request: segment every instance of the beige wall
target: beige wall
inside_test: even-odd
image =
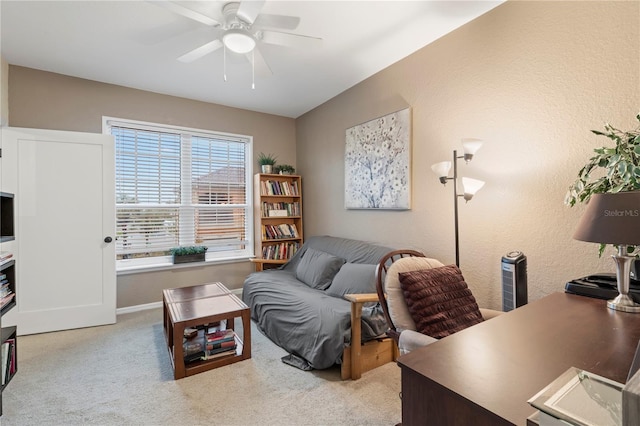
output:
[[[574,241],[571,236],[583,206],[570,209],[563,204],[565,191],[594,149],[607,143],[606,139],[592,135],[589,129],[601,129],[606,120],[622,128],[636,127],[635,115],[640,111],[640,2],[508,2],[361,83],[296,120],[298,169],[305,178],[305,235],[330,234],[374,241],[393,246],[419,249],[446,263],[454,263],[453,201],[451,183],[443,188],[429,167],[439,161],[450,160],[454,149],[461,150],[460,138],[479,137],[486,142],[469,165],[459,162],[459,175],[483,179],[487,184],[470,203],[459,205],[461,268],[481,306],[501,308],[500,260],[509,250],[522,250],[527,256],[530,301],[563,289],[566,280],[594,272],[615,270],[609,258],[598,259],[597,245]],[[410,105],[413,118],[413,204],[411,210],[402,212],[344,210],[344,140],[346,128]]]
[[[0,126],[6,125],[8,121],[8,64],[5,59],[0,46]],[[1,28],[1,8],[0,9],[0,30]],[[0,147],[1,145],[1,134],[0,136]]]
[[[5,57],[0,56],[0,126],[7,125],[8,121],[8,64],[4,58]]]
[[[254,158],[260,151],[277,153],[279,162],[296,165],[295,124],[293,119],[168,96],[15,66],[9,66],[9,126],[102,133],[102,116],[110,116],[253,136]],[[173,270],[119,275],[117,282],[117,304],[118,308],[161,301],[161,289],[217,281],[223,282],[231,288],[240,288],[246,275],[253,270],[249,261],[204,267],[198,266]]]

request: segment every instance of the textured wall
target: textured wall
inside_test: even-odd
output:
[[[8,121],[8,64],[4,58],[0,54],[0,125],[7,125]]]
[[[566,280],[594,272],[615,270],[609,258],[598,259],[596,245],[572,240],[572,234],[583,207],[570,209],[562,204],[566,190],[595,147],[604,145],[608,140],[592,135],[589,129],[600,129],[606,120],[622,128],[636,127],[634,117],[640,110],[640,2],[516,2],[506,3],[350,89],[296,120],[298,168],[305,179],[305,235],[330,234],[375,241],[393,246],[419,249],[446,263],[454,263],[453,201],[451,184],[443,187],[429,168],[433,163],[451,159],[453,149],[461,150],[460,138],[477,137],[486,141],[470,165],[459,161],[459,175],[483,179],[487,184],[470,203],[459,205],[461,268],[481,306],[501,308],[500,258],[514,248],[523,251],[528,257],[529,300],[562,290]],[[344,144],[346,128],[408,106],[413,110],[413,201],[411,210],[402,212],[344,210]]]
[[[0,45],[0,125],[6,125],[8,121],[8,64],[4,58],[1,47]],[[0,29],[1,27],[1,8],[0,9]],[[0,141],[1,144],[1,138]]]

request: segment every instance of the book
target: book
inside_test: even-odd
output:
[[[8,359],[9,350],[10,342],[4,342],[0,347],[0,382],[3,386],[5,384],[7,379],[6,374],[7,372],[6,367]]]
[[[219,342],[211,343],[207,343],[205,347],[207,351],[209,351],[217,349],[226,349],[233,348],[237,346],[235,340],[235,339],[232,340]]]
[[[235,335],[231,335],[225,337],[209,340],[205,340],[205,344],[207,345],[211,345],[223,343],[228,342],[234,342],[235,340]]]
[[[11,347],[10,360],[11,358],[10,373],[11,375],[15,374],[17,370],[16,346],[16,342],[15,339],[10,339],[7,341],[11,343]]]
[[[208,341],[212,341],[216,339],[222,338],[235,335],[235,334],[234,330],[230,329],[224,329],[222,330],[216,330],[212,332],[206,334],[206,338]]]
[[[15,293],[10,293],[10,294],[1,298],[0,299],[0,309],[8,304],[12,301],[15,296]]]
[[[231,348],[233,349],[227,349],[223,351],[211,354],[207,354],[201,358],[203,359],[201,360],[210,360],[218,358],[233,355],[237,354],[236,353],[236,348]]]
[[[13,253],[4,251],[0,251],[0,261],[1,261],[7,260],[13,257]]]
[[[205,351],[205,355],[212,355],[223,352],[234,350],[238,347],[234,341],[231,346],[227,347],[223,347],[208,349]]]
[[[289,215],[287,210],[269,210],[268,215],[270,217],[285,217]]]
[[[11,377],[12,373],[12,364],[14,363],[15,349],[15,339],[10,339],[5,342],[8,344],[7,357],[4,375],[4,383],[7,383]]]

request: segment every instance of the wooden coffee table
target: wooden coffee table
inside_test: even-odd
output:
[[[220,282],[201,285],[163,290],[163,320],[165,337],[174,372],[174,378],[179,379],[243,360],[251,357],[251,345],[250,312],[248,306],[232,293]],[[239,317],[242,321],[243,329],[243,338],[236,337],[237,345],[236,354],[210,360],[196,361],[188,364],[184,363],[183,338],[185,328],[202,326],[219,322],[225,320],[227,328],[234,329],[234,320]]]

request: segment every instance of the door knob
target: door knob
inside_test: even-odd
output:
[[[112,241],[112,237],[108,236],[104,238],[104,242],[107,243],[111,243]]]

